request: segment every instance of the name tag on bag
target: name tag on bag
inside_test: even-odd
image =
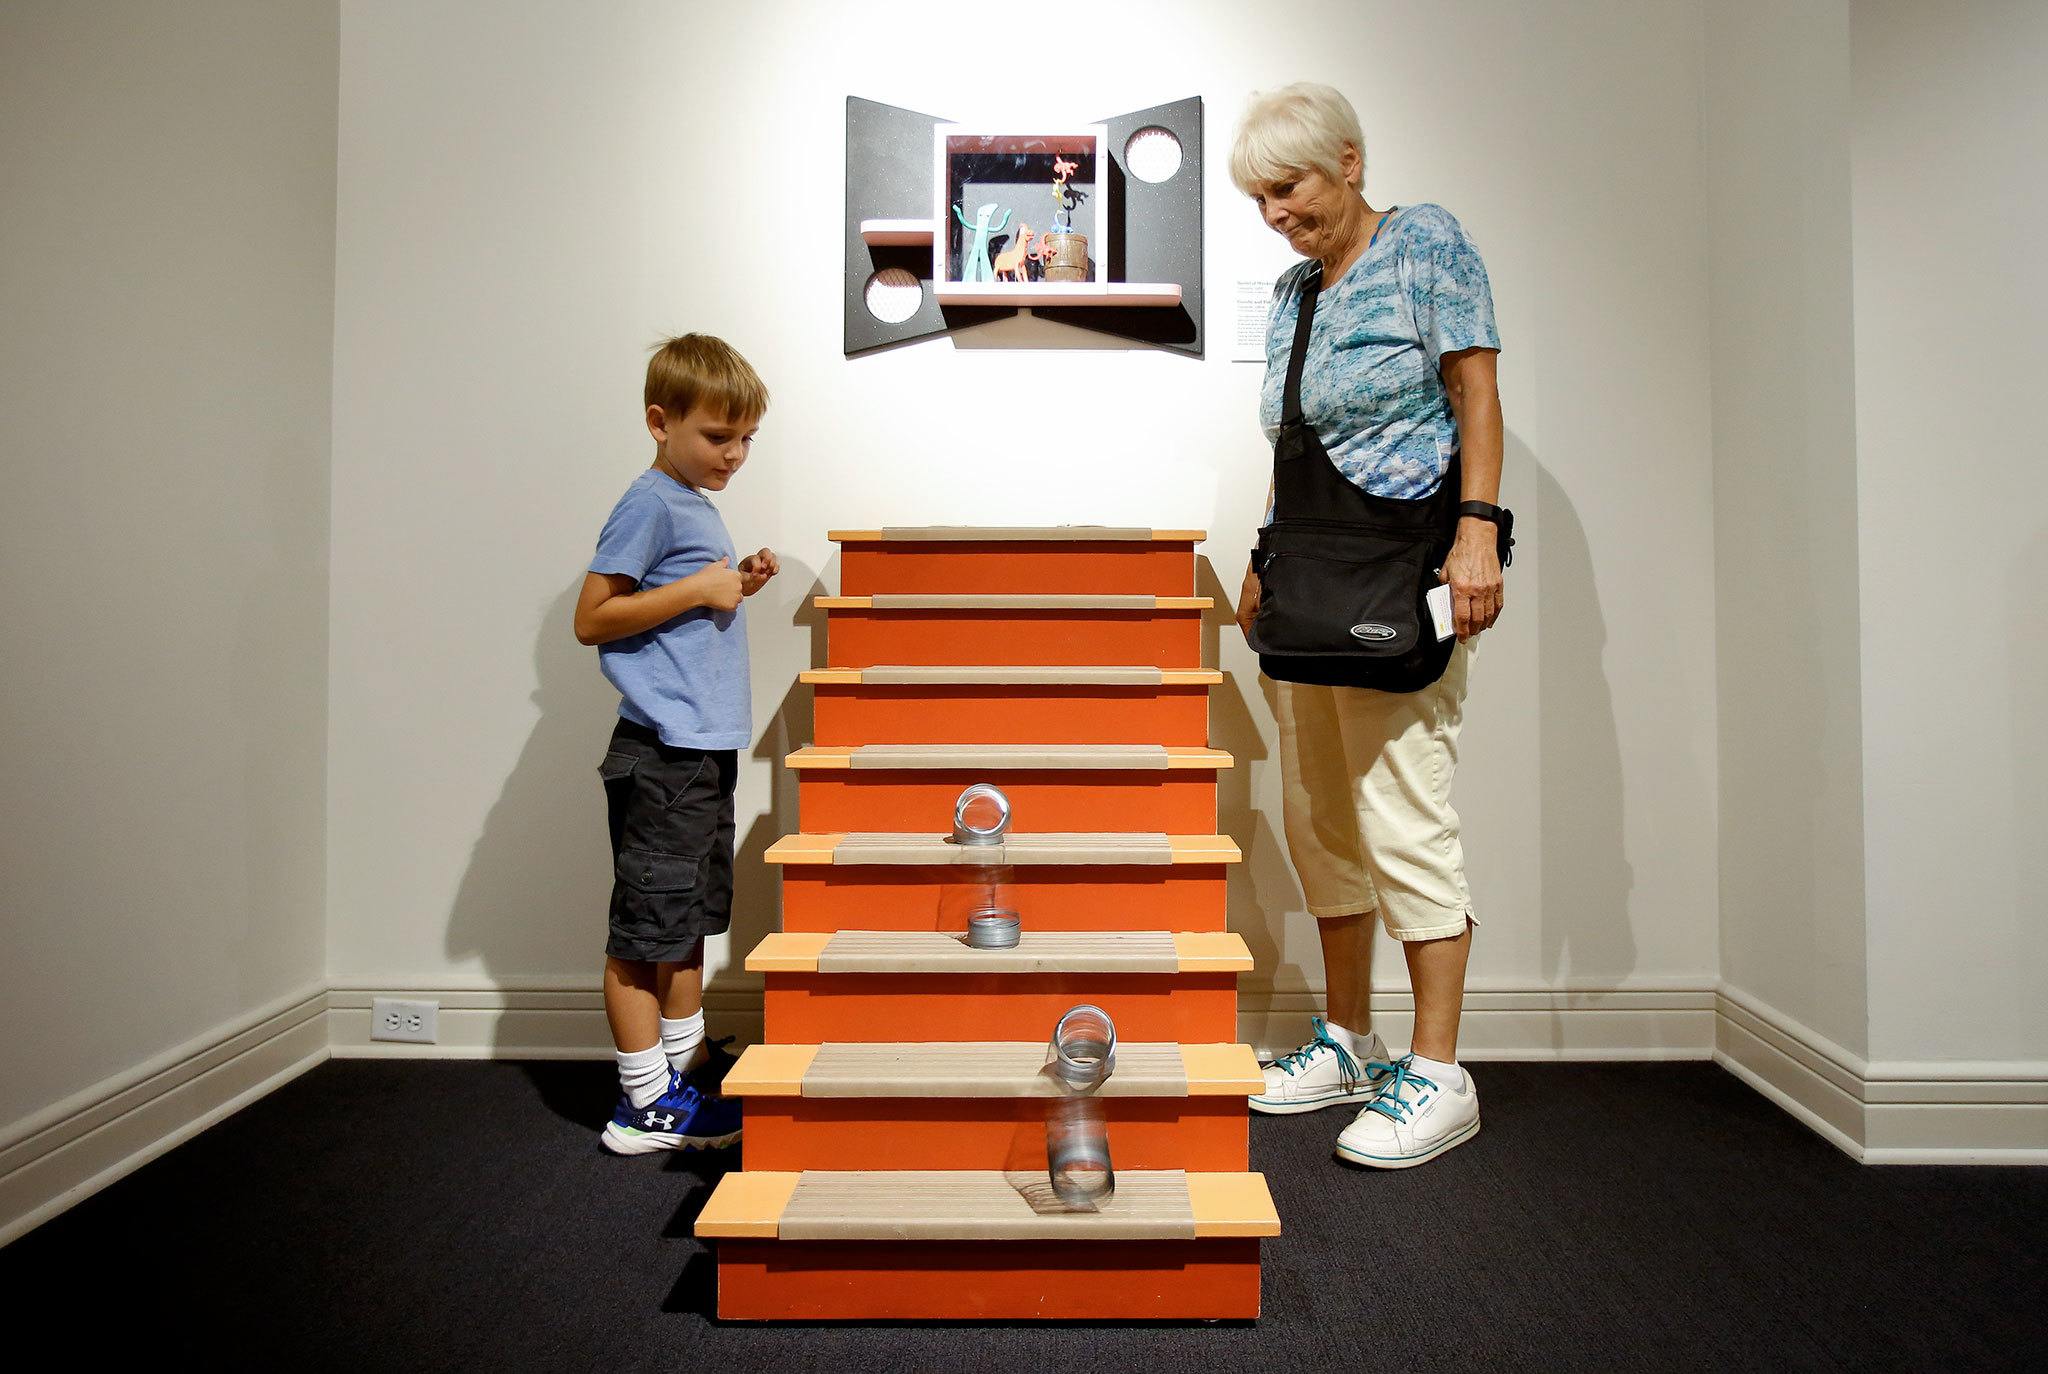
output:
[[[1452,588],[1447,584],[1441,584],[1426,593],[1425,599],[1431,618],[1436,640],[1440,642],[1452,636],[1455,632],[1452,603]]]

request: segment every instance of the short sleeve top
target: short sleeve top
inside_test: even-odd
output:
[[[1414,500],[1434,493],[1459,445],[1458,428],[1438,371],[1443,354],[1476,347],[1500,348],[1488,278],[1479,252],[1456,219],[1441,206],[1426,203],[1395,210],[1367,251],[1317,300],[1302,384],[1303,413],[1342,475],[1371,495]],[[1261,421],[1269,442],[1278,435],[1285,375],[1293,342],[1301,291],[1317,265],[1307,260],[1291,268],[1277,281],[1266,333],[1267,368],[1261,393]]]
[[[648,630],[600,645],[601,671],[621,693],[620,715],[655,731],[666,745],[707,750],[741,749],[751,742],[751,699],[744,606],[729,613],[698,607]],[[599,536],[589,571],[633,577],[641,588],[666,585],[725,558],[737,566],[733,544],[716,508],[703,493],[653,468],[641,473],[618,501]]]

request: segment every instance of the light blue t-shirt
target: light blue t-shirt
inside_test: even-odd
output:
[[[1317,299],[1302,383],[1303,412],[1339,471],[1359,488],[1378,496],[1413,500],[1435,492],[1460,442],[1439,369],[1443,354],[1476,347],[1499,348],[1489,282],[1480,255],[1455,218],[1439,205],[1425,203],[1395,210],[1369,248]],[[1261,420],[1269,443],[1278,435],[1285,378],[1293,342],[1302,285],[1316,265],[1304,260],[1277,281],[1266,333],[1267,368],[1261,395]]]
[[[620,715],[656,731],[666,745],[707,750],[744,749],[751,741],[751,703],[744,606],[730,613],[700,607],[642,633],[600,645],[601,670],[621,693]],[[630,576],[643,588],[664,586],[724,558],[739,562],[721,518],[707,496],[651,468],[633,481],[612,511],[599,537],[589,572]]]

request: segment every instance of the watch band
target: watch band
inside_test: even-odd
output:
[[[1501,525],[1508,512],[1502,507],[1477,500],[1463,501],[1458,509],[1459,516],[1474,516]]]

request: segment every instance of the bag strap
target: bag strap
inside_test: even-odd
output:
[[[1301,423],[1304,419],[1300,395],[1300,386],[1316,302],[1320,294],[1322,266],[1319,262],[1303,280],[1298,309],[1296,331],[1284,385],[1281,422],[1283,426]],[[1376,225],[1364,251],[1369,252],[1382,232],[1397,212],[1399,207],[1389,207]]]
[[[1302,423],[1304,418],[1300,390],[1308,345],[1320,289],[1321,266],[1318,262],[1304,278],[1298,300],[1297,324],[1284,385],[1281,424],[1285,427]]]

